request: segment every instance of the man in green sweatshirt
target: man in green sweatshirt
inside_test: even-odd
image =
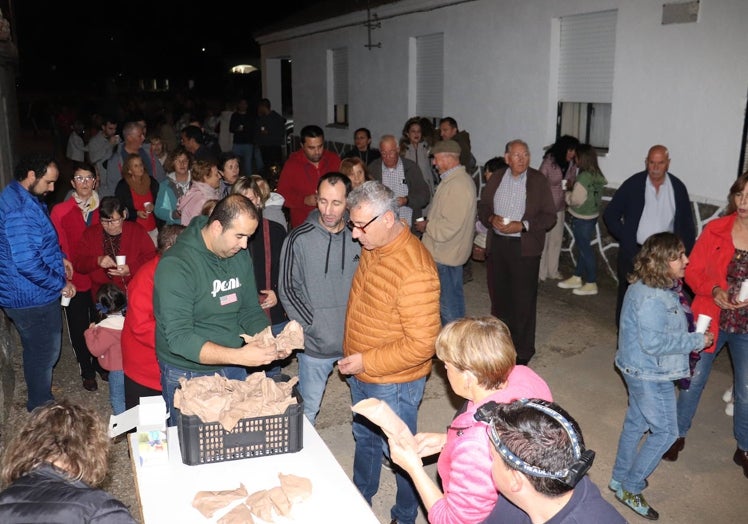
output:
[[[258,226],[258,212],[249,200],[240,195],[230,195],[217,203],[211,215],[195,217],[171,249],[167,251],[159,262],[154,279],[154,313],[156,320],[156,351],[161,373],[162,391],[170,414],[169,425],[177,425],[173,404],[174,393],[181,377],[189,378],[217,373],[228,378],[243,380],[247,375],[246,367],[262,366],[289,354],[277,354],[275,345],[264,345],[256,340],[245,345],[240,334],[256,335],[268,325],[268,320],[260,305],[250,257],[234,257],[238,252],[247,247],[247,242]]]

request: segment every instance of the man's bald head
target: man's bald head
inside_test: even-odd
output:
[[[646,160],[646,167],[650,180],[657,186],[663,183],[668,171],[670,159],[668,149],[662,145],[654,145],[649,150]]]

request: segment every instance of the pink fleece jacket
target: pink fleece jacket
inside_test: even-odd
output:
[[[550,389],[543,379],[531,369],[525,366],[517,365],[509,375],[506,387],[494,393],[477,405],[467,400],[463,409],[457,413],[447,431],[447,439],[438,461],[438,472],[442,481],[444,497],[434,504],[428,514],[428,519],[431,524],[463,524],[480,523],[490,514],[498,499],[498,494],[494,486],[491,471],[492,467],[491,446],[486,425],[475,421],[474,414],[479,406],[491,401],[506,403],[523,398],[539,398],[552,401]]]
[[[111,315],[106,318],[94,326],[87,329],[84,333],[87,345],[91,354],[98,357],[99,362],[103,368],[109,371],[119,371],[123,370],[122,361],[121,336],[124,323],[124,317],[120,315]]]

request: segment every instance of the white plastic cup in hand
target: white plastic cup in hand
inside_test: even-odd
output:
[[[65,307],[69,306],[71,301],[71,297],[69,296],[62,295],[61,301],[61,305],[64,307]]]
[[[561,183],[561,187],[563,191],[569,190],[568,189],[568,181],[567,179],[563,179]]]
[[[747,279],[742,282],[739,293],[738,297],[738,301],[741,302],[748,300],[748,279]]]
[[[709,327],[710,323],[712,319],[710,316],[703,314],[699,314],[697,319],[695,331],[699,333],[706,333]]]
[[[416,222],[421,222],[425,220],[425,217],[420,217],[416,219]]]
[[[126,256],[124,255],[117,255],[116,258],[116,262],[117,266],[124,266],[126,263]]]
[[[151,213],[153,209],[153,205],[152,202],[149,201],[144,203],[144,209],[147,214],[149,214]]]
[[[503,217],[503,224],[506,225],[510,224],[511,221],[509,217]]]

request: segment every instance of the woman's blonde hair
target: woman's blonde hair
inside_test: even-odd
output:
[[[80,480],[91,486],[99,486],[107,475],[110,443],[103,420],[93,410],[62,399],[35,408],[6,447],[3,457],[0,478],[5,486],[44,464],[50,464],[64,471],[71,479]]]
[[[270,196],[271,191],[268,183],[262,176],[255,174],[248,176],[244,175],[240,176],[232,187],[231,192],[237,194],[244,194],[245,192],[250,190],[259,197],[261,203],[261,207],[263,207]]]
[[[634,257],[634,268],[628,277],[629,284],[640,280],[646,285],[653,288],[668,289],[674,286],[676,278],[672,275],[669,263],[678,259],[685,251],[683,243],[673,232],[662,232],[650,236],[644,243],[638,254]]]
[[[475,376],[480,386],[489,390],[496,390],[505,382],[515,365],[517,356],[508,327],[500,320],[492,316],[477,317],[468,317],[452,321],[444,327],[436,339],[436,353],[438,358],[461,371],[469,371]]]

